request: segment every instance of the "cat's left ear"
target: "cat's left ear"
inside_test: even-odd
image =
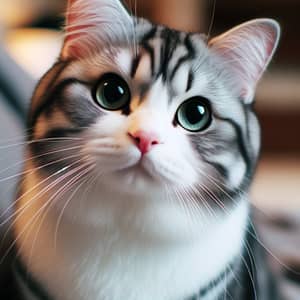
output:
[[[210,48],[219,56],[224,63],[224,66],[232,73],[234,84],[238,89],[240,96],[246,103],[250,103],[253,101],[256,85],[269,63],[277,47],[280,36],[280,27],[278,23],[271,19],[257,19],[246,23],[245,23],[211,40],[209,43]]]
[[[119,41],[125,41],[130,38],[130,34],[133,29],[133,19],[123,5],[120,0],[68,0],[68,4],[66,16],[66,23],[65,30],[66,34],[63,49],[61,55],[62,59],[83,58],[96,51],[102,47],[108,48],[115,43]]]

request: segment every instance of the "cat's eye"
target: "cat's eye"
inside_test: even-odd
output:
[[[176,116],[176,120],[179,125],[185,129],[192,132],[199,132],[204,130],[208,128],[212,120],[211,115],[211,110],[208,102],[205,98],[201,97],[194,97],[184,102],[178,109]]]
[[[113,111],[120,110],[126,107],[130,102],[131,97],[130,90],[126,81],[116,74],[110,73],[104,75],[99,82],[94,92],[94,98],[97,104],[104,108],[104,109]]]

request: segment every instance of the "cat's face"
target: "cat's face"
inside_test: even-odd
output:
[[[33,144],[32,149],[39,165],[49,164],[44,170],[49,173],[66,172],[75,167],[85,176],[92,174],[94,183],[107,186],[119,192],[139,195],[147,193],[168,192],[198,194],[197,198],[212,198],[246,189],[255,166],[259,150],[259,126],[252,108],[252,101],[256,84],[269,61],[277,44],[279,31],[276,23],[270,20],[259,20],[247,23],[207,43],[201,35],[174,31],[162,26],[155,26],[145,21],[131,18],[116,0],[77,0],[70,3],[68,14],[67,35],[60,62],[45,76],[38,88],[32,104],[31,124],[34,128],[33,139],[52,138],[52,142]],[[50,153],[45,157],[44,152]]]
[[[213,166],[204,160],[207,151],[214,149],[222,139],[221,130],[217,130],[218,123],[213,119],[213,112],[209,98],[220,98],[216,91],[219,87],[211,87],[205,75],[198,65],[199,61],[194,58],[192,51],[184,43],[187,39],[192,47],[198,47],[204,57],[208,55],[201,37],[172,32],[178,44],[169,47],[160,36],[168,30],[160,27],[151,39],[140,43],[136,54],[131,45],[114,46],[114,55],[103,52],[93,56],[93,61],[99,61],[102,65],[94,65],[91,61],[75,62],[72,68],[76,67],[79,80],[87,81],[87,85],[79,82],[69,86],[66,90],[66,97],[63,101],[71,106],[80,101],[85,108],[81,110],[76,109],[72,114],[75,118],[86,118],[87,123],[82,125],[89,127],[83,134],[85,141],[82,152],[94,162],[99,173],[106,184],[110,184],[124,192],[144,192],[151,188],[163,189],[166,185],[171,188],[188,188],[205,181],[205,173],[214,174]],[[150,55],[141,44],[153,42],[153,49],[158,53],[163,49],[162,55],[152,59]],[[167,60],[167,64],[163,66],[163,60]],[[201,77],[200,83],[195,80]],[[92,109],[93,113],[88,114]]]

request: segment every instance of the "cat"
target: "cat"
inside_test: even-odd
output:
[[[247,299],[272,300],[277,298],[275,284],[270,275],[252,223],[248,191],[255,171],[260,149],[260,126],[254,110],[254,98],[256,85],[269,63],[277,47],[280,35],[280,25],[272,19],[257,19],[242,24],[219,36],[209,39],[204,34],[180,32],[131,15],[118,0],[71,0],[68,5],[64,44],[58,61],[38,84],[32,100],[28,122],[30,134],[26,155],[25,171],[20,186],[20,192],[15,204],[14,230],[16,249],[19,255],[15,270],[23,299],[84,300],[192,300]]]

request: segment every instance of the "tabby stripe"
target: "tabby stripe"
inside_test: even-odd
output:
[[[149,54],[151,62],[151,73],[153,77],[155,70],[155,56],[154,49],[150,46],[149,41],[155,37],[157,30],[156,26],[155,28],[154,26],[149,32],[145,34],[141,41],[141,44],[146,52]],[[138,69],[138,64],[137,67]]]
[[[243,110],[245,118],[246,130],[247,141],[248,140],[250,140],[250,131],[249,114],[252,112],[249,112],[249,108],[245,105],[242,105]],[[243,103],[242,101],[244,100],[240,99],[241,102],[239,103]]]
[[[223,177],[227,180],[229,179],[229,172],[225,166],[219,163],[207,160],[203,158],[204,162],[206,162],[208,164],[213,166],[222,176]]]
[[[45,136],[46,140],[48,138],[58,138],[72,136],[70,135],[75,135],[82,132],[85,129],[75,128],[54,128],[47,132],[47,133]]]
[[[151,62],[151,72],[152,76],[154,75],[155,71],[155,55],[154,50],[149,43],[149,40],[153,39],[155,36],[157,32],[157,27],[153,27],[149,32],[144,35],[141,41],[141,44],[145,51],[149,54]]]
[[[191,36],[191,34],[187,34],[187,35],[184,41],[185,46],[193,59],[194,58],[196,57],[196,49],[195,51],[194,47],[190,38]]]
[[[228,265],[224,271],[220,273],[220,275],[214,279],[208,284],[203,288],[195,295],[189,298],[188,300],[196,300],[205,299],[207,296],[207,299],[211,299],[211,295],[210,294],[212,293],[223,283],[227,285],[231,284],[234,278],[234,273],[240,264],[239,261],[240,261],[238,258],[237,260]],[[224,289],[220,289],[223,297],[223,293]],[[228,275],[231,275],[229,279],[228,281]]]
[[[224,118],[217,116],[216,118],[222,121],[229,123],[234,129],[236,133],[237,137],[237,142],[239,150],[243,159],[246,164],[247,174],[250,173],[250,172],[253,168],[250,157],[245,144],[243,132],[239,124],[237,123],[232,119],[228,118]]]
[[[169,63],[171,60],[175,51],[178,46],[180,40],[179,35],[179,33],[173,30],[167,28],[162,31],[161,35],[161,39],[165,40],[164,46],[166,47],[161,47],[161,67],[158,73],[158,76],[162,75],[163,80],[166,81],[168,77],[168,67]]]
[[[75,78],[68,78],[66,79],[65,79],[56,86],[53,91],[39,107],[35,110],[31,119],[30,127],[34,127],[36,124],[38,119],[41,115],[42,114],[49,109],[53,108],[53,106],[54,102],[58,100],[60,95],[67,86],[78,83],[84,84],[88,84]]]
[[[225,199],[231,200],[236,198],[240,196],[240,190],[246,190],[249,184],[250,179],[253,174],[254,168],[245,144],[244,139],[244,135],[242,130],[240,126],[233,120],[229,118],[224,118],[220,117],[215,114],[215,118],[228,123],[233,127],[235,131],[237,136],[236,141],[237,139],[238,148],[242,158],[246,165],[246,173],[242,182],[238,187],[233,189],[229,189],[222,185],[222,190],[218,189],[219,190],[213,192],[218,199],[225,201]],[[207,163],[211,164],[216,170],[220,172],[221,176],[222,174],[227,181],[229,177],[229,170],[227,170],[225,166],[215,162],[207,161]]]
[[[134,78],[136,74],[137,70],[141,60],[142,56],[140,54],[138,55],[133,59],[132,64],[131,70],[130,74],[132,78]]]
[[[172,72],[170,78],[172,81],[175,76],[178,70],[181,66],[183,64],[187,61],[194,59],[196,54],[195,49],[194,49],[189,37],[189,35],[188,34],[185,38],[184,43],[186,48],[188,52],[187,54],[179,59]]]
[[[203,191],[209,198],[213,200],[212,203],[215,203],[219,207],[219,203],[214,201],[215,199],[216,198],[223,203],[230,201],[234,206],[237,202],[234,200],[239,200],[241,195],[241,191],[246,191],[249,185],[250,180],[246,173],[242,181],[237,187],[232,187],[234,188],[230,189],[225,185],[221,185],[219,189],[216,184],[216,190],[213,190],[213,195],[206,191],[205,190]],[[225,180],[229,180],[229,170],[228,170],[222,165],[215,162],[205,161],[208,163],[212,165],[221,175]]]
[[[47,73],[41,78],[40,82],[47,80],[47,77],[50,77],[49,82],[47,82],[47,87],[43,87],[48,93],[51,92],[50,87],[52,87],[58,78],[65,68],[67,66],[68,62],[57,62],[51,69],[48,73]],[[44,103],[41,104],[37,105],[37,108],[33,108],[35,109],[30,113],[31,118],[30,116],[28,127],[30,128],[35,124],[37,119],[39,116],[38,112],[44,104]],[[33,106],[35,102],[35,101],[35,94],[32,103]],[[39,88],[34,92],[37,93],[39,89]],[[46,95],[43,95],[39,98],[42,98]],[[48,101],[48,98],[46,98],[46,101]],[[51,74],[54,73],[53,75]]]
[[[18,258],[14,265],[14,271],[19,279],[21,284],[33,295],[39,300],[50,300],[52,299],[39,283],[36,281],[25,267],[22,262]],[[231,273],[233,273],[236,267],[240,263],[234,262],[229,264],[223,272],[219,276],[214,279],[198,292],[197,295],[190,297],[189,300],[193,300],[202,299],[207,296],[216,288],[223,282],[228,280],[227,276]],[[235,276],[231,276],[231,282]]]
[[[191,89],[194,81],[194,75],[190,70],[188,77],[188,79],[186,91],[187,92]]]
[[[51,299],[47,292],[42,288],[40,284],[35,281],[31,275],[28,270],[27,271],[21,261],[17,259],[14,265],[14,271],[16,275],[18,280],[27,290],[29,292],[37,299],[42,300],[51,300]]]
[[[141,41],[142,45],[145,41],[146,42],[154,38],[157,32],[157,27],[152,27],[150,31],[144,35]]]
[[[155,52],[153,48],[146,42],[142,44],[142,45],[144,49],[148,54],[150,56],[151,66],[151,75],[154,76],[155,72]]]

